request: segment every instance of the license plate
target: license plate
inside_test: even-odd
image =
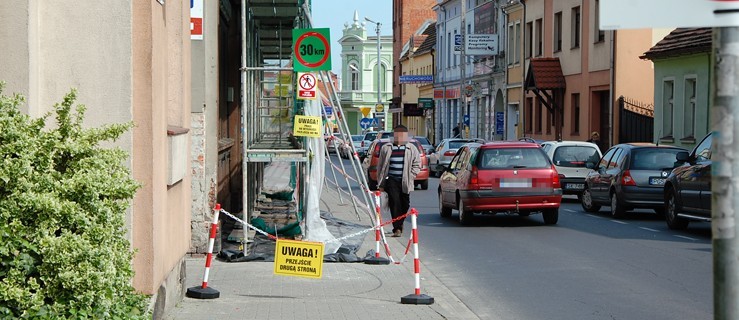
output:
[[[583,190],[584,188],[584,184],[582,183],[570,183],[566,184],[566,189],[575,190]]]
[[[502,179],[500,183],[500,187],[503,188],[529,188],[533,185],[530,179]]]
[[[652,185],[664,185],[666,180],[666,178],[658,177],[650,177],[649,180],[649,184]]]

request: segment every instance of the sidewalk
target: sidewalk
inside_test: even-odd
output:
[[[414,292],[413,258],[411,251],[402,265],[368,265],[361,263],[324,263],[322,280],[273,275],[273,262],[251,262],[231,263],[214,260],[211,267],[209,286],[220,291],[220,298],[211,300],[199,300],[186,297],[165,319],[385,319],[479,319],[457,297],[432,274],[426,270],[423,260],[423,230],[419,229],[422,293],[434,297],[435,303],[431,305],[405,305],[400,303],[400,298]],[[351,204],[344,195],[344,204],[340,204],[336,190],[324,188],[320,210],[329,211],[337,218],[370,226],[366,213],[361,215],[359,222]],[[187,260],[186,288],[201,285],[204,269],[204,258]],[[406,219],[405,234],[400,238],[387,237],[395,260],[401,259],[411,229],[410,219]],[[357,255],[363,257],[369,249],[375,248],[374,232],[368,232]]]

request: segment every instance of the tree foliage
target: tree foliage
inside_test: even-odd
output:
[[[54,112],[38,119],[33,119],[19,110],[25,99],[19,95],[8,96],[3,94],[4,83],[0,83],[0,318],[69,319],[119,319],[145,318],[147,297],[135,292],[131,284],[133,276],[132,261],[133,253],[126,235],[125,218],[129,204],[139,186],[124,163],[128,156],[121,148],[101,148],[101,142],[114,141],[131,128],[131,124],[116,124],[91,129],[82,127],[85,111],[84,105],[75,105],[76,91],[72,90],[61,102],[55,105]],[[53,114],[55,122],[47,124]]]

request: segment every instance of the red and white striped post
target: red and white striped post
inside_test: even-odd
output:
[[[210,230],[210,235],[208,248],[208,252],[206,258],[205,270],[202,285],[194,287],[188,288],[186,294],[187,297],[199,299],[214,299],[219,297],[221,293],[217,290],[207,286],[212,259],[212,255],[218,226],[219,215],[221,208],[220,204],[216,204],[214,209],[213,220]]]
[[[401,303],[404,304],[429,305],[434,303],[434,298],[424,294],[421,294],[420,281],[420,265],[418,243],[417,218],[418,213],[416,209],[412,207],[411,212],[412,234],[414,257],[414,265],[415,287],[414,293],[403,297],[401,297]]]
[[[365,264],[380,265],[385,265],[390,264],[389,260],[380,256],[380,243],[382,238],[381,229],[381,215],[380,198],[381,192],[376,190],[375,194],[375,198],[376,224],[375,229],[376,241],[375,256],[371,258],[364,260]]]

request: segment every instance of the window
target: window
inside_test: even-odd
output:
[[[571,123],[572,121],[572,135],[579,135],[580,123],[580,93],[575,93],[571,96],[572,101],[571,102],[572,118]]]
[[[351,84],[350,82],[351,90],[355,91],[359,90],[359,70],[356,64],[352,62],[349,66],[350,72],[351,73],[350,78]]]
[[[625,155],[625,153],[623,149],[617,149],[616,153],[613,156],[610,160],[607,169],[611,169],[619,167],[622,162],[623,158]]]
[[[526,130],[526,133],[532,133],[533,123],[533,98],[529,97],[527,99],[526,97],[525,108],[525,121],[524,125]]]
[[[472,61],[473,56],[467,55],[466,56],[466,60],[467,64],[471,63]],[[471,24],[468,24],[467,27],[467,31],[466,35],[472,34]]]
[[[447,41],[448,45],[447,63],[447,68],[450,68],[452,64],[451,59],[454,53],[452,43],[452,37],[450,31],[448,34]]]
[[[459,66],[459,59],[458,59],[460,55],[458,54],[454,54],[453,60],[455,68],[458,64]],[[457,31],[458,30],[454,30],[454,33],[456,39]],[[464,45],[464,44],[465,43],[461,44]]]
[[[712,153],[711,148],[713,133],[711,133],[695,148],[695,152],[694,156],[697,162],[703,162],[711,159],[711,155]]]
[[[599,171],[601,169],[606,169],[614,153],[616,153],[616,151],[620,149],[616,148],[612,148],[605,154],[599,163],[598,167]]]
[[[521,25],[518,21],[515,25],[515,29],[514,40],[515,38],[514,48],[515,48],[513,52],[514,56],[514,63],[519,63],[520,61],[521,39],[520,41],[521,35]]]
[[[676,148],[668,148],[646,147],[644,148],[639,148],[632,151],[630,165],[630,170],[670,170],[674,167],[677,153],[685,150]]]
[[[587,162],[595,164],[600,159],[600,154],[596,148],[587,146],[561,146],[556,148],[552,158],[556,165],[562,167],[585,168]]]
[[[535,24],[536,32],[535,31],[536,55],[537,57],[542,55],[543,52],[542,39],[543,22],[542,19],[537,19]]]
[[[507,49],[508,55],[507,60],[509,65],[512,65],[514,61],[514,56],[513,52],[514,48],[514,41],[513,37],[514,33],[514,28],[512,24],[508,26],[508,51]]]
[[[532,53],[533,35],[533,23],[529,21],[526,25],[525,32],[525,42],[526,40],[525,56],[526,58],[530,58]]]
[[[543,115],[542,104],[540,99],[536,99],[536,133],[541,133],[542,131],[542,119]]]
[[[562,50],[562,12],[557,12],[554,16],[554,25],[553,44],[554,52],[558,52]]]
[[[529,168],[536,169],[549,168],[551,164],[546,155],[540,148],[489,148],[481,150],[481,154],[477,158],[477,165],[479,169],[488,170],[518,168]]]
[[[594,29],[593,27],[594,33],[594,43],[604,42],[605,38],[605,33],[604,31],[600,29],[600,24],[599,20],[600,12],[600,2],[599,0],[595,0],[595,7],[594,20],[593,18],[594,24]]]
[[[672,138],[673,134],[674,105],[674,81],[670,80],[665,80],[663,83],[663,113],[662,120],[663,122],[660,136],[666,138]]]
[[[571,22],[571,48],[580,48],[581,18],[580,7],[578,6],[572,9],[571,16],[572,21]]]
[[[684,103],[684,138],[695,138],[695,129],[696,107],[696,97],[697,91],[696,82],[696,78],[685,78]]]

